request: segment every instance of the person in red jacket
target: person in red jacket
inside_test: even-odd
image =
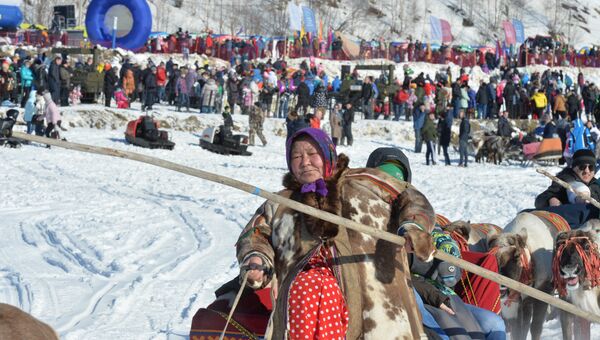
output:
[[[393,103],[394,121],[398,121],[404,114],[406,110],[407,102],[410,96],[407,89],[403,86],[402,88],[397,91],[393,99]]]
[[[209,33],[206,37],[205,43],[206,47],[205,53],[209,56],[213,56],[214,55],[213,50],[213,42],[212,35],[211,37],[212,32],[209,32]]]
[[[158,92],[158,99],[159,103],[165,100],[165,88],[167,80],[167,74],[165,64],[164,62],[161,62],[157,68],[156,78],[157,82]]]

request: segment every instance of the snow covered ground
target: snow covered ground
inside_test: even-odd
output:
[[[0,198],[0,301],[16,305],[55,327],[63,339],[181,339],[187,336],[194,312],[214,300],[213,291],[238,273],[234,245],[240,231],[263,200],[230,188],[136,162],[31,144],[20,149],[0,149],[0,172],[4,174]],[[550,183],[532,168],[523,168],[517,165],[484,165],[471,163],[467,169],[456,167],[458,154],[452,152],[453,166],[424,166],[424,154],[412,153],[411,122],[360,121],[355,124],[356,138],[354,147],[340,147],[339,151],[349,155],[352,167],[363,167],[371,150],[381,146],[401,147],[411,160],[415,185],[430,199],[436,211],[453,220],[460,219],[505,225],[522,209],[532,206],[535,195]],[[198,147],[198,132],[171,131],[177,145],[174,151],[142,149],[125,143],[122,124],[116,130],[76,127],[63,134],[68,140],[147,154],[234,178],[273,191],[281,189],[281,178],[286,171],[282,120],[269,119],[266,124],[267,147],[252,147],[252,157],[223,156],[211,153]],[[546,324],[545,337],[560,338],[560,327],[556,320]],[[206,124],[215,124],[221,119],[215,115],[194,115]],[[235,115],[235,124],[247,132],[247,117]],[[160,115],[184,119],[187,115],[161,109]],[[600,326],[593,329],[596,339],[600,338]],[[135,112],[123,111],[132,117]]]

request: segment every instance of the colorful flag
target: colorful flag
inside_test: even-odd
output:
[[[317,33],[317,28],[316,23],[315,16],[312,10],[308,7],[303,6],[302,8],[304,24],[304,29],[308,32],[315,34]]]
[[[503,50],[499,40],[497,40],[496,43],[496,51],[495,55],[496,57],[496,61],[500,60],[501,57],[503,57]]]
[[[516,43],[516,35],[514,25],[509,21],[504,20],[502,23],[504,29],[505,35],[505,39],[506,43],[510,45]]]
[[[244,32],[244,26],[240,26],[240,28],[239,29],[235,35],[236,36],[238,36]]]
[[[319,23],[318,37],[319,41],[322,41],[323,39],[323,22],[320,18]]]
[[[431,32],[431,40],[440,41],[443,43],[448,42],[452,42],[453,40],[451,29],[449,22],[445,20],[432,16],[430,16]]]
[[[524,27],[521,21],[514,19],[511,21],[515,31],[515,39],[517,43],[523,43],[525,39],[524,31]]]
[[[292,2],[288,5],[289,25],[289,29],[292,31],[298,31],[301,29],[302,25],[302,15],[303,15],[301,7]]]

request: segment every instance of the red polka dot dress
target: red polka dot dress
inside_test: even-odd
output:
[[[311,258],[302,272],[298,274],[291,286],[288,304],[288,319],[290,327],[290,339],[345,339],[348,323],[348,313],[343,295],[329,263],[330,259],[328,247],[321,247],[320,251]]]

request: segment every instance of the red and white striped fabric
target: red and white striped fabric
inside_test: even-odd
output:
[[[288,304],[288,317],[290,328],[290,339],[294,340],[317,339],[345,339],[346,332],[348,327],[348,313],[343,295],[329,263],[330,256],[326,247],[322,247],[320,251],[311,258],[302,272],[298,274],[291,286]]]

